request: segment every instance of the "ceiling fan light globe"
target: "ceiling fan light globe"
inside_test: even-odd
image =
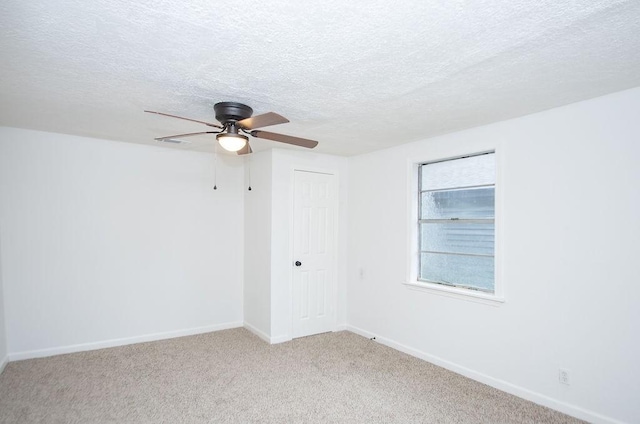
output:
[[[238,134],[228,134],[218,134],[216,137],[220,145],[226,150],[232,152],[236,152],[243,148],[246,144],[248,140],[248,137]]]

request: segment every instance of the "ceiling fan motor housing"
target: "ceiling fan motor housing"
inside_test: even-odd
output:
[[[246,105],[240,103],[234,102],[219,102],[214,105],[215,117],[220,123],[235,122],[240,121],[247,118],[251,117],[253,112],[252,108]]]

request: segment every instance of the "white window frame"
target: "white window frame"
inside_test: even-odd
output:
[[[496,306],[500,305],[506,301],[504,282],[502,276],[502,165],[503,157],[501,149],[496,147],[487,149],[466,151],[450,155],[436,155],[409,161],[408,166],[408,217],[407,229],[408,241],[407,275],[403,284],[409,289],[421,291],[427,293]],[[451,286],[418,280],[419,250],[419,215],[419,169],[422,164],[434,162],[458,159],[463,157],[479,155],[488,153],[495,153],[495,232],[494,271],[494,293],[483,292],[462,287]]]

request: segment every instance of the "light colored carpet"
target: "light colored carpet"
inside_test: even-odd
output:
[[[348,332],[331,333],[299,339],[278,345],[268,345],[243,328],[200,335],[100,350],[9,363],[0,377],[0,423],[494,423],[567,423],[579,421],[562,414],[502,392]]]

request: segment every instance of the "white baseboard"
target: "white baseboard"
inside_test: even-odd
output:
[[[282,336],[273,337],[271,338],[270,343],[273,344],[277,344],[287,342],[292,340],[292,338],[290,336],[286,335],[280,335]]]
[[[271,344],[271,338],[269,335],[258,329],[254,326],[246,322],[244,322],[243,326],[252,333],[257,336],[264,341],[270,344]]]
[[[274,337],[270,336],[249,323],[244,322],[244,327],[252,333],[260,338],[264,341],[270,344],[276,344],[286,342],[291,340],[291,337],[286,335]]]
[[[1,375],[5,368],[5,367],[9,361],[9,358],[6,356],[0,360],[0,373]]]
[[[392,348],[434,364],[505,392],[566,414],[592,423],[605,424],[625,424],[622,422],[614,419],[580,407],[557,400],[547,396],[473,370],[435,356],[410,347],[360,328],[349,325],[345,325],[347,330],[369,339],[375,336],[375,341]]]
[[[155,341],[173,338],[193,335],[234,328],[243,327],[242,322],[225,323],[174,331],[150,334],[139,336],[125,338],[113,339],[104,341],[87,343],[44,349],[10,353],[7,360],[12,361],[52,356],[56,355],[107,348],[145,342]]]

